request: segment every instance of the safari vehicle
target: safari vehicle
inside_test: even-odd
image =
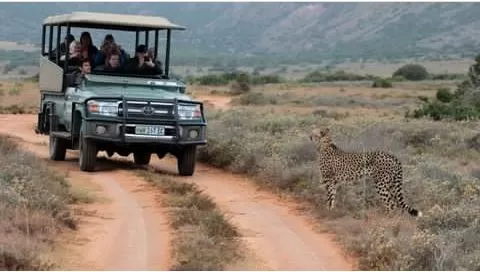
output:
[[[185,176],[192,176],[195,170],[196,146],[206,144],[206,123],[202,102],[194,101],[185,94],[185,86],[183,82],[169,78],[170,47],[172,30],[184,30],[184,27],[171,23],[168,19],[161,17],[84,12],[73,13],[48,17],[43,21],[39,81],[41,96],[36,133],[49,135],[49,151],[51,160],[65,160],[66,149],[79,150],[79,166],[82,171],[94,171],[98,152],[105,151],[111,157],[115,153],[121,156],[129,156],[132,152],[135,164],[144,165],[149,164],[151,155],[156,154],[161,160],[168,152],[176,157],[179,174]],[[56,48],[59,48],[64,36],[62,29],[68,36],[73,28],[100,29],[125,31],[135,34],[135,49],[139,43],[140,34],[144,33],[145,43],[148,47],[149,34],[154,33],[155,56],[158,56],[160,31],[166,31],[164,70],[163,75],[149,75],[119,74],[91,71],[77,86],[72,78],[72,73],[80,68],[68,66],[69,55],[68,50],[62,62],[59,50],[52,51],[54,32],[56,32]],[[48,51],[45,51],[48,32]]]

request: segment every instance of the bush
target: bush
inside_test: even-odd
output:
[[[480,67],[480,61],[471,66],[468,73],[468,78],[471,80],[465,80],[458,85],[456,90],[453,94],[447,89],[439,89],[437,92],[436,99],[432,101],[423,101],[422,105],[411,114],[407,112],[406,117],[420,118],[426,116],[438,121],[447,118],[459,121],[464,120],[476,119],[480,118]]]
[[[381,78],[376,78],[378,79],[375,79],[372,85],[373,88],[392,88],[393,86],[392,82],[390,80]]]
[[[418,64],[408,64],[401,67],[394,72],[392,76],[396,77],[400,76],[408,80],[414,81],[418,81],[427,79],[429,75],[425,67],[422,66]]]
[[[451,102],[452,98],[453,100],[453,95],[448,88],[441,88],[437,90],[436,97],[439,101],[446,103]]]
[[[246,73],[241,73],[235,78],[235,82],[231,85],[233,95],[234,94],[242,94],[250,91],[250,78],[248,74]]]
[[[349,73],[346,72],[342,70],[331,73],[333,72],[326,72],[318,71],[318,70],[308,74],[302,79],[299,81],[304,82],[309,82],[307,83],[316,82],[322,82],[345,81],[359,81],[372,79],[374,78],[370,75],[366,75],[366,76]]]
[[[268,84],[272,84],[284,82],[280,76],[276,75],[265,75],[263,76],[253,76],[251,82],[251,83],[255,85]]]
[[[233,84],[237,86],[233,87],[237,89],[243,91],[247,89],[246,84],[250,85],[251,84],[258,85],[263,84],[280,83],[284,81],[280,76],[276,75],[266,75],[262,76],[258,75],[250,75],[245,72],[230,72],[217,75],[208,75],[195,78],[190,76],[187,80],[191,83],[195,83],[201,85],[211,85],[213,86],[226,85],[234,81]]]
[[[459,74],[431,74],[430,77],[430,79],[435,80],[451,80],[464,79],[465,77],[465,75]]]

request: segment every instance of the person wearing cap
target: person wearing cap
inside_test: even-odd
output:
[[[125,67],[125,72],[129,74],[141,74],[150,75],[163,74],[160,65],[159,65],[147,56],[147,48],[144,44],[137,46],[135,56],[134,58],[129,59]]]

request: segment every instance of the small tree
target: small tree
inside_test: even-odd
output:
[[[231,87],[234,94],[240,94],[245,93],[250,91],[250,85],[251,81],[249,75],[246,73],[242,73],[244,72],[237,74],[236,78]]]
[[[373,81],[372,86],[374,88],[392,88],[393,86],[391,81],[387,79],[380,78],[377,78]]]
[[[400,76],[408,80],[414,81],[418,81],[426,79],[429,76],[427,71],[426,68],[421,65],[417,64],[408,64],[403,66],[398,69],[393,73],[393,77],[400,77]]]

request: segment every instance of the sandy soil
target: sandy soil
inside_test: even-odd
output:
[[[78,171],[77,152],[69,152],[66,162],[51,162],[52,166],[61,171],[69,171],[69,180],[85,180],[82,184],[86,186],[97,185],[98,194],[110,201],[91,205],[87,209],[97,211],[93,217],[85,217],[78,230],[72,242],[72,237],[63,238],[69,241],[62,256],[65,269],[105,269],[124,270],[128,269],[143,270],[168,270],[169,234],[163,213],[156,201],[158,191],[142,180],[120,167],[118,163],[100,162],[96,173],[86,173]],[[299,214],[295,203],[289,203],[268,192],[257,189],[252,181],[242,176],[236,175],[199,163],[194,177],[181,177],[177,175],[176,160],[170,156],[160,160],[152,155],[151,165],[161,174],[168,175],[176,179],[195,183],[211,196],[222,209],[240,229],[246,247],[250,252],[250,260],[231,269],[294,270],[350,270],[356,266],[345,257],[331,235],[314,231],[316,227],[311,219]],[[34,134],[33,127],[36,121],[36,115],[0,115],[0,132],[18,137],[23,146],[43,158],[48,158],[48,137]],[[213,102],[212,104],[226,107],[226,101]]]

